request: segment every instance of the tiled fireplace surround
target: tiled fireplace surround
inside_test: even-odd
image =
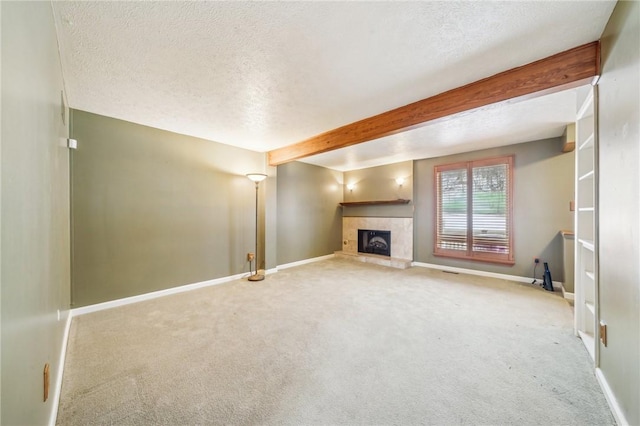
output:
[[[372,263],[404,269],[410,267],[413,257],[413,218],[360,217],[343,217],[343,243],[341,252],[336,252],[336,255],[347,257],[364,262]],[[391,257],[376,255],[358,253],[358,229],[391,231]]]

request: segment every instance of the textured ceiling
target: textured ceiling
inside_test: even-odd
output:
[[[510,69],[599,38],[616,2],[557,2],[129,2],[86,2],[53,2],[69,106],[78,109],[258,151],[285,146],[332,129]],[[573,120],[566,115],[566,105],[550,101],[528,101],[521,106],[506,104],[356,147],[317,156],[305,161],[338,169],[346,169],[460,151],[479,146],[517,142],[561,134],[562,124]],[[526,104],[541,114],[525,112]],[[520,128],[521,123],[533,115],[532,122]],[[559,109],[557,118],[549,117],[555,108]]]

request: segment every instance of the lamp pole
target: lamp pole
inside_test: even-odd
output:
[[[255,266],[255,274],[250,275],[248,279],[250,281],[260,281],[265,279],[264,275],[258,273],[258,212],[259,208],[258,199],[259,183],[267,177],[265,174],[251,173],[253,174],[247,174],[247,177],[255,183]]]

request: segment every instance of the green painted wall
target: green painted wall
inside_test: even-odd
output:
[[[264,238],[265,248],[261,253],[261,257],[265,262],[264,266],[267,270],[275,268],[278,266],[277,259],[277,167],[266,167],[268,176],[265,187],[265,196],[266,204],[264,208],[264,225],[260,229],[264,231]]]
[[[607,323],[608,347],[600,346],[600,367],[630,425],[640,425],[640,209],[640,77],[640,4],[636,2],[618,2],[602,37],[602,74],[599,83],[599,254],[600,318]]]
[[[341,249],[342,212],[338,203],[342,202],[342,173],[325,168],[300,162],[291,162],[277,167],[277,260],[280,265],[330,254]]]
[[[344,198],[346,202],[392,200],[397,199],[407,199],[412,200],[408,205],[363,206],[343,207],[343,216],[348,217],[413,217],[414,210],[413,201],[413,161],[407,161],[398,163],[345,172],[344,177]],[[395,180],[401,176],[405,181],[400,187]],[[347,184],[355,184],[355,188],[351,190],[347,189]]]
[[[264,154],[80,111],[72,110],[71,131],[79,146],[72,154],[72,306],[77,307],[228,276],[250,271],[245,254],[255,250],[255,186],[244,174],[252,172],[265,172]],[[264,218],[265,186],[273,184],[273,178],[261,183],[261,200],[260,217]]]
[[[1,227],[1,425],[47,425],[52,412],[56,377],[61,370],[60,355],[69,304],[69,152],[65,145],[67,131],[61,115],[61,95],[63,84],[52,11],[50,2],[4,2],[0,4],[2,36]],[[43,403],[43,370],[45,363],[50,363],[51,383],[49,400]]]
[[[573,230],[573,213],[569,209],[569,202],[574,199],[574,153],[561,153],[561,138],[556,138],[443,157],[415,161],[413,174],[415,207],[414,224],[414,261],[527,277],[533,274],[533,257],[539,257],[543,263],[548,261],[553,281],[562,281],[564,277],[562,250],[563,243],[559,230]],[[515,154],[514,178],[514,233],[515,265],[511,266],[452,259],[434,256],[434,166],[462,161],[501,156]],[[537,272],[538,278],[542,276],[540,266]]]

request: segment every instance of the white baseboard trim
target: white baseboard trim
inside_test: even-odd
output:
[[[595,368],[595,374],[599,384],[602,390],[618,426],[628,426],[629,424],[624,413],[617,400],[604,375],[600,368]]]
[[[143,294],[92,305],[71,309],[72,316],[77,316],[112,308],[166,296],[194,290],[224,283],[248,277],[249,273],[243,273],[234,275],[176,287]]]
[[[58,369],[55,381],[53,392],[52,406],[49,421],[49,426],[55,426],[57,418],[59,403],[61,395],[61,389],[66,356],[66,351],[68,342],[71,323],[73,315],[70,310],[67,315],[60,353]]]
[[[534,280],[530,277],[524,277],[512,275],[463,268],[420,262],[412,262],[412,266],[422,267],[426,268],[435,269],[448,272],[460,273],[479,276],[494,278],[526,283],[530,284]],[[562,291],[562,282],[553,281],[553,286],[555,291]]]
[[[563,297],[568,300],[575,300],[574,293],[570,292],[567,292],[564,287],[564,285],[562,285],[562,289]]]
[[[306,264],[320,261],[332,258],[336,255],[332,253],[332,254],[306,259],[277,266],[276,270],[286,269],[289,268],[299,266]]]

